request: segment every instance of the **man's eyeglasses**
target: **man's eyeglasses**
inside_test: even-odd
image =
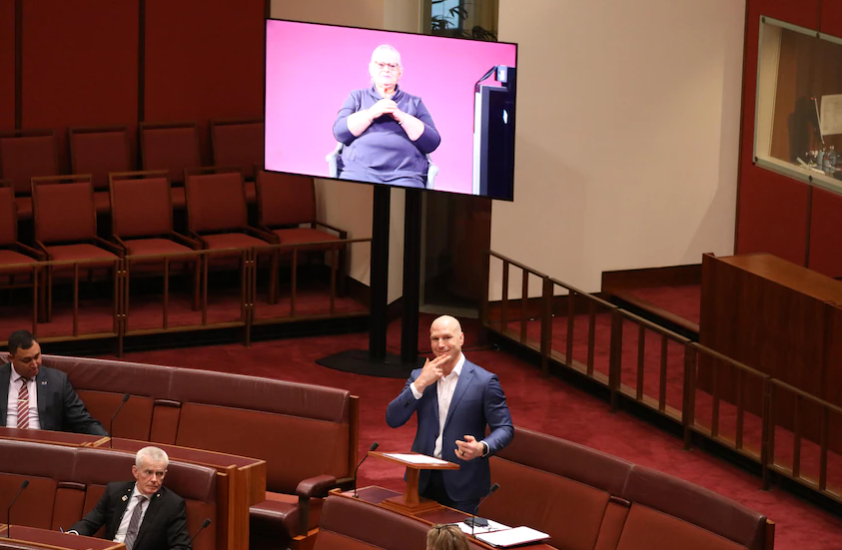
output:
[[[372,62],[372,64],[382,71],[387,69],[395,71],[401,66],[399,64],[391,63],[376,62]]]

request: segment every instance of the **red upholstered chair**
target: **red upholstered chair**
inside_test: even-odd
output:
[[[213,164],[224,166],[239,166],[243,171],[245,181],[247,202],[252,205],[256,200],[255,181],[255,166],[262,166],[264,155],[264,124],[262,119],[240,119],[238,120],[212,120],[210,124],[211,139],[213,154]]]
[[[131,261],[130,266],[164,262],[159,259],[132,258],[138,256],[158,256],[188,252],[202,248],[200,243],[173,231],[172,206],[169,181],[166,170],[156,171],[109,173],[109,182],[112,210],[112,228],[113,238],[125,251]],[[194,276],[194,308],[198,307],[199,293],[200,257],[187,261],[193,266]]]
[[[9,181],[0,181],[0,274],[8,278],[8,287],[21,286],[15,284],[15,277],[19,275],[32,274],[31,268],[26,266],[11,268],[6,266],[35,263],[46,258],[46,255],[19,242],[17,235],[17,219],[14,189]],[[33,281],[24,286],[31,286]]]
[[[38,176],[53,176],[59,173],[58,151],[55,133],[53,130],[20,130],[10,132],[0,133],[0,178],[11,182],[15,190],[18,220],[28,220],[32,218],[31,178]]]
[[[222,173],[188,175],[185,184],[187,196],[188,226],[192,237],[200,241],[205,249],[217,250],[231,248],[241,249],[264,246],[268,243],[274,243],[278,240],[274,235],[248,226],[245,192],[242,174],[238,172],[226,172]]]
[[[169,178],[173,185],[171,189],[173,208],[182,210],[185,206],[184,182],[183,175],[185,170],[202,166],[197,123],[193,122],[173,122],[171,123],[140,123],[140,143],[143,170],[169,170]]]
[[[110,210],[110,202],[108,174],[112,172],[126,172],[134,169],[131,157],[128,127],[124,126],[108,126],[110,127],[72,128],[68,129],[71,160],[71,171],[75,174],[91,174],[94,188],[94,198],[97,215],[108,214]]]
[[[115,260],[123,254],[121,247],[97,237],[93,187],[90,175],[73,175],[32,178],[32,187],[34,230],[37,247],[47,255],[47,259],[53,261],[86,261],[81,268],[87,270],[90,279],[95,267],[115,268]],[[56,272],[73,268],[69,267],[53,266],[47,269],[47,303],[46,320],[51,319],[52,301],[52,279]]]
[[[334,241],[347,239],[347,232],[316,220],[316,209],[315,188],[313,178],[276,173],[259,170],[257,176],[258,220],[260,228],[277,236],[282,244],[313,243],[300,246],[298,252],[322,252],[334,247]],[[338,269],[340,294],[344,288],[345,258],[345,247],[341,247],[339,253]]]

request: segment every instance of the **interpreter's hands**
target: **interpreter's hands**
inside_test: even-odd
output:
[[[395,112],[399,110],[397,104],[393,100],[383,98],[366,110],[370,120],[373,121],[383,115],[386,114],[393,116]]]
[[[478,441],[471,435],[464,435],[465,441],[457,440],[456,443],[457,447],[456,454],[461,460],[468,461],[483,455],[484,449],[484,445]]]
[[[439,356],[432,360],[428,358],[425,363],[421,373],[415,381],[415,386],[418,391],[421,392],[428,386],[435,383],[443,377],[442,365],[447,361],[448,356],[445,355]]]

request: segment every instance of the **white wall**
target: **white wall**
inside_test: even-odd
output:
[[[420,31],[420,0],[272,0],[271,17],[319,23],[336,24],[369,28],[415,32]],[[347,230],[350,238],[371,237],[372,219],[373,188],[367,185],[316,179],[318,220]],[[404,213],[404,190],[392,189],[390,239],[389,282],[388,301],[392,302],[402,295],[403,231]],[[368,245],[354,244],[349,251],[350,276],[368,285],[370,281],[370,249]],[[341,52],[337,52],[337,62],[341,62]]]
[[[586,291],[599,291],[602,271],[698,263],[703,252],[733,253],[745,0],[635,0],[500,0],[499,40],[519,43],[519,70],[515,202],[494,202],[492,220],[492,249]],[[501,285],[500,266],[492,264],[490,296],[499,300]],[[510,296],[519,296],[520,277],[513,277]]]

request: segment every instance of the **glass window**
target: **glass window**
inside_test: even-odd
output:
[[[755,125],[754,156],[757,165],[795,178],[837,191],[842,190],[842,82],[842,40],[834,37],[765,17],[761,19],[758,59],[757,95]]]

